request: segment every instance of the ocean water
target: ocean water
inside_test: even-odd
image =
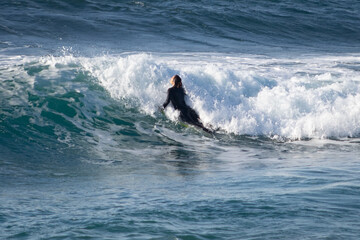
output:
[[[176,1],[19,0],[0,1],[0,239],[292,239],[360,239],[360,2],[351,0],[329,1],[264,1]],[[163,115],[157,109],[165,100],[170,78],[175,74],[181,75],[187,94],[187,101],[199,114],[204,124],[218,130],[212,135],[193,127],[184,127],[178,120],[178,113],[169,106]]]

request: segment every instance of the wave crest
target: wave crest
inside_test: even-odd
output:
[[[54,95],[53,91],[64,94],[68,91],[81,93],[89,99],[94,95],[98,100],[79,105],[78,109],[82,109],[84,104],[88,110],[82,110],[85,117],[107,105],[102,98],[92,92],[90,85],[95,84],[99,85],[107,91],[111,98],[105,101],[116,101],[130,108],[136,108],[144,114],[157,118],[157,109],[165,99],[170,77],[176,73],[181,76],[188,95],[189,104],[198,112],[204,123],[222,129],[226,132],[241,135],[279,136],[290,139],[358,137],[360,133],[360,80],[358,72],[360,57],[356,55],[321,57],[317,56],[275,59],[262,56],[239,56],[219,54],[159,54],[132,53],[119,55],[110,55],[98,57],[80,57],[68,56],[60,57],[48,56],[37,60],[31,59],[16,68],[23,67],[23,73],[17,71],[18,76],[28,75],[28,83],[23,84],[24,88],[38,88],[41,93],[41,85],[54,84],[47,94]],[[8,96],[11,92],[4,90],[1,94],[10,100],[7,105],[22,104],[27,99]],[[170,109],[167,113],[168,118],[175,121],[177,116]],[[73,78],[71,88],[68,82],[60,82],[68,75]],[[12,72],[3,73],[4,78]],[[18,91],[24,91],[19,84]],[[7,88],[5,80],[3,88]],[[5,64],[10,64],[10,58]],[[84,84],[88,86],[85,92]],[[50,79],[59,79],[54,82]]]

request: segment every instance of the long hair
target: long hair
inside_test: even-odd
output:
[[[174,77],[173,75],[174,86],[177,88],[182,88],[182,82],[181,78],[177,75],[175,75]]]

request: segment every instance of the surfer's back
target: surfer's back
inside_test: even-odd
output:
[[[174,86],[168,89],[168,97],[170,101],[175,109],[185,109],[187,106],[185,102],[185,92],[183,88],[181,87],[178,88]]]

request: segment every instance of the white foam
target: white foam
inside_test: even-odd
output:
[[[360,137],[360,56],[355,54],[340,56],[306,56],[286,58],[273,58],[261,56],[241,56],[218,54],[155,54],[131,53],[120,55],[110,55],[92,58],[67,56],[59,57],[50,56],[42,58],[41,63],[49,66],[49,72],[56,74],[72,64],[76,64],[82,69],[91,73],[110,94],[113,98],[117,99],[131,107],[135,107],[144,113],[154,116],[158,108],[165,100],[167,90],[170,86],[169,79],[172,75],[177,74],[181,76],[189,98],[189,102],[198,112],[204,123],[221,128],[230,133],[240,134],[261,135],[294,139],[309,138],[350,137]],[[171,120],[175,121],[178,114],[171,109],[167,109],[166,114]]]
[[[123,56],[111,56],[89,59],[82,63],[100,82],[114,98],[125,100],[147,114],[153,114],[166,98],[166,91],[169,86],[169,78],[174,74],[179,74],[182,78],[192,106],[198,111],[204,123],[219,127],[230,133],[257,135],[280,136],[292,139],[360,136],[360,80],[358,72],[353,66],[360,66],[360,57],[356,55],[342,56],[312,56],[284,59],[276,59],[259,56],[252,56],[240,57],[229,55],[210,55],[206,54],[188,55],[183,54],[168,55],[131,54]],[[171,120],[175,120],[176,116],[173,111],[168,110],[167,115]]]

